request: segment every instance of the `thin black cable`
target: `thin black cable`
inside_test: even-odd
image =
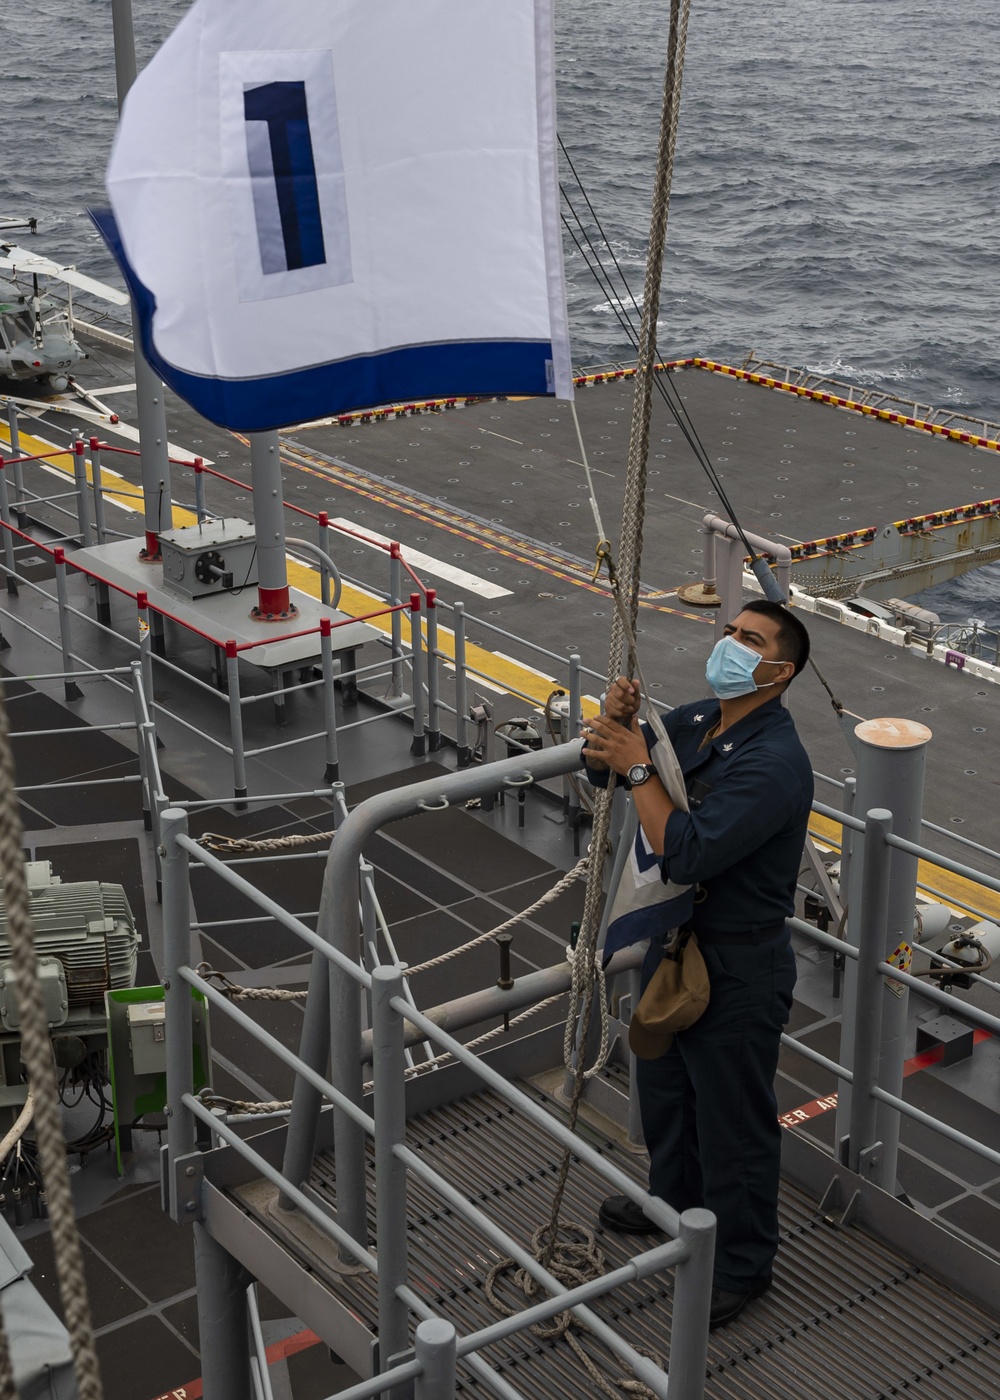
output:
[[[666,386],[658,375],[653,378],[661,397],[677,418],[678,426],[710,481],[739,535],[752,563],[757,561],[758,555],[750,543],[678,391],[670,378],[672,371],[667,370],[668,380]],[[601,256],[565,188],[561,183],[560,189],[600,270],[602,276],[598,276],[572,230],[571,234],[589,269],[607,295],[618,320],[634,349],[638,349],[638,335],[620,297],[615,293],[610,275],[604,267]],[[639,309],[635,296],[566,147],[560,137],[560,145],[589,210],[600,232],[632,306]],[[654,357],[658,357],[658,351],[654,341]],[[563,223],[569,229],[568,223],[563,215]]]

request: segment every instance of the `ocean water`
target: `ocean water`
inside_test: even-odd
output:
[[[730,0],[693,0],[659,328],[661,352],[741,359],[751,347],[761,356],[1000,421],[1000,148],[997,139],[1000,95],[987,57],[1000,46],[1000,11],[981,0],[952,0],[946,10],[931,0],[770,0],[766,6],[733,5]],[[117,118],[109,0],[10,0],[0,11],[0,214],[37,215],[45,251],[115,281],[115,269],[83,210],[102,199],[102,174]],[[626,0],[556,0],[559,129],[635,293],[641,290],[669,10],[667,0],[641,6]],[[604,293],[567,239],[566,258],[574,359],[580,364],[630,357],[630,346]],[[974,615],[1000,627],[1000,566],[994,565],[922,595],[921,602],[958,621]],[[133,0],[139,63],[144,63],[188,7],[188,0]]]

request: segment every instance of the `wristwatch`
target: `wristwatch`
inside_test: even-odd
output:
[[[639,763],[631,766],[627,771],[626,776],[632,788],[642,785],[658,772],[652,763]]]

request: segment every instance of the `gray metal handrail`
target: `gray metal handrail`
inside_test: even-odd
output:
[[[356,927],[359,843],[389,817],[410,814],[433,798],[449,801],[505,783],[552,776],[579,764],[579,743],[453,775],[368,800],[345,820],[328,859],[321,927],[329,927],[330,910],[347,913],[335,947],[285,912],[186,835],[186,814],[177,808],[162,812],[168,1063],[168,1152],[172,1173],[190,1156],[196,1119],[237,1150],[349,1255],[371,1269],[379,1280],[379,1329],[384,1358],[405,1350],[408,1334],[407,1309],[418,1300],[406,1284],[405,1173],[412,1170],[547,1288],[552,1298],[463,1339],[458,1349],[483,1381],[509,1400],[518,1394],[473,1353],[481,1346],[568,1308],[661,1397],[667,1394],[667,1375],[584,1305],[614,1287],[670,1265],[677,1266],[670,1395],[695,1398],[703,1392],[715,1222],[708,1211],[678,1212],[649,1196],[628,1177],[418,1011],[404,998],[402,970],[392,965],[366,973],[348,953]],[[405,1145],[403,1020],[471,1068],[488,1085],[637,1203],[674,1238],[608,1275],[570,1291],[546,1272],[523,1248]],[[187,912],[188,860],[192,855],[314,947],[314,962],[344,1005],[352,996],[355,1011],[362,987],[372,987],[376,1103],[374,1117],[365,1113],[360,1102],[360,1020],[349,1065],[335,1054],[329,1081],[309,1058],[311,1027],[304,1028],[301,1054],[296,1056],[188,966],[191,930]],[[336,1224],[297,1185],[303,1177],[288,1172],[289,1152],[282,1172],[268,1162],[191,1093],[190,994],[180,988],[192,988],[295,1071],[298,1101],[306,1084],[314,1097],[329,1099],[341,1124],[336,1150],[339,1208]],[[347,1208],[343,1147],[358,1134],[375,1136],[378,1251],[373,1259]],[[171,1186],[172,1215],[183,1220],[179,1186]],[[307,1021],[319,1002],[309,997]]]

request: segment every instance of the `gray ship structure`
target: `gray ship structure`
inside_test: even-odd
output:
[[[789,699],[819,779],[794,934],[800,976],[776,1085],[785,1143],[776,1285],[729,1327],[707,1335],[713,1219],[649,1199],[625,1030],[637,987],[637,950],[619,953],[596,991],[588,1043],[563,1042],[569,1002],[591,999],[571,944],[582,906],[591,794],[579,769],[579,721],[601,700],[612,600],[595,566],[593,522],[569,406],[551,400],[414,402],[302,425],[279,437],[284,503],[262,497],[256,445],[210,426],[168,394],[165,439],[140,457],[136,421],[163,390],[136,373],[125,331],[101,311],[75,330],[89,356],[66,394],[8,382],[0,420],[3,665],[31,881],[97,1346],[107,1400],[493,1395],[507,1399],[613,1394],[632,1378],[669,1400],[994,1397],[1000,1390],[1000,1016],[992,955],[1000,956],[998,637],[982,625],[949,626],[907,600],[929,585],[1000,557],[999,430],[751,359],[736,367],[693,358],[664,366],[753,538],[791,589],[835,699],[806,674]],[[665,707],[704,695],[704,664],[719,625],[755,584],[669,408],[653,406],[639,638],[650,702]],[[5,1317],[16,1332],[11,1289],[27,1290],[53,1330],[48,1362],[21,1393],[73,1395],[30,1126],[4,1161]],[[617,364],[579,375],[575,399],[605,520],[620,515],[633,371]],[[536,1256],[564,1152],[571,1157],[562,1228],[589,1261],[575,1282]],[[14,1127],[25,1102],[15,1004],[0,986],[0,1128]],[[651,1236],[628,1242],[596,1227],[596,1203],[613,1189],[644,1203]],[[565,1125],[575,1060],[593,1072],[574,1132]],[[274,608],[274,569],[287,569],[288,601]]]

